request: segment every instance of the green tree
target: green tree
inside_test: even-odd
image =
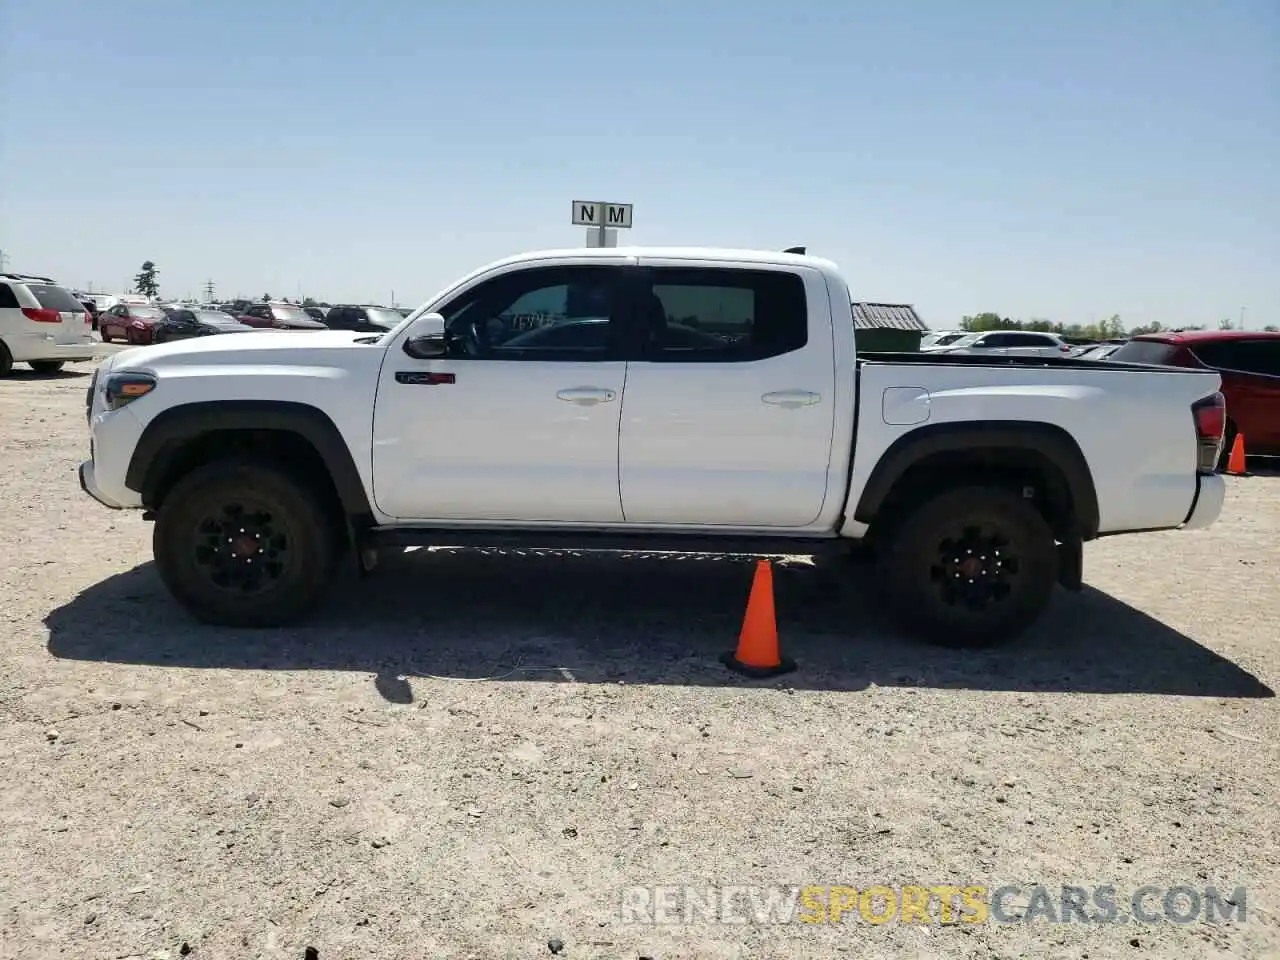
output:
[[[1270,324],[1263,327],[1264,332],[1280,332],[1280,328],[1273,324]]]
[[[1224,319],[1219,322],[1218,330],[1229,331],[1234,329],[1234,323],[1229,319]]]
[[[1012,321],[1002,320],[1000,316],[993,312],[985,312],[976,315],[963,317],[961,323],[961,329],[973,332],[980,332],[1001,329],[1008,329],[1013,327]]]
[[[269,293],[264,293],[261,298],[263,302],[268,302],[272,299]]]
[[[308,296],[303,299],[301,305],[305,307],[314,307],[319,306],[313,298]]]
[[[158,270],[154,261],[148,260],[143,263],[140,271],[134,279],[134,286],[138,294],[149,297],[156,297],[159,293]]]

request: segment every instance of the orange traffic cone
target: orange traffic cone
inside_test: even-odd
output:
[[[1234,438],[1227,465],[1226,473],[1230,475],[1241,476],[1247,475],[1247,468],[1245,450],[1245,439],[1243,433],[1237,433]]]
[[[757,565],[736,651],[729,651],[722,655],[721,661],[732,670],[754,678],[770,677],[796,670],[795,662],[781,657],[775,615],[771,561],[759,560]]]

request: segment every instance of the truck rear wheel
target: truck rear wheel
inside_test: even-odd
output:
[[[184,476],[167,495],[158,514],[153,533],[153,552],[160,577],[173,596],[196,618],[210,624],[240,627],[269,627],[289,624],[317,607],[336,570],[340,541],[331,512],[314,489],[272,464],[234,458],[207,464]]]
[[[995,645],[1013,639],[1033,623],[1046,607],[1056,582],[1057,552],[1053,532],[1035,506],[1012,491],[990,487],[964,487],[941,493],[900,518],[886,538],[879,560],[881,576],[895,616],[914,634],[931,643],[951,647],[975,648]]]

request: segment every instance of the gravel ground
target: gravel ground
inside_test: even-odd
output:
[[[735,640],[752,568],[724,559],[421,550],[396,557],[369,583],[343,582],[313,624],[292,631],[234,632],[195,626],[166,597],[150,564],[149,527],[138,515],[101,509],[80,493],[73,469],[86,453],[83,365],[70,375],[0,380],[0,495],[11,517],[0,581],[0,759],[0,956],[267,958],[562,957],[580,958],[1257,957],[1280,956],[1280,819],[1276,816],[1280,478],[1232,478],[1225,516],[1211,531],[1122,537],[1088,546],[1084,595],[1059,595],[1042,626],[1010,650],[977,654],[947,653],[901,640],[852,595],[833,594],[834,572],[795,562],[777,570],[781,635],[799,670],[779,680],[750,683],[724,671],[715,657]],[[622,889],[635,885],[1023,885],[1115,885],[1122,903],[1141,885],[1248,888],[1246,922],[1177,924],[870,924],[854,913],[842,924],[623,923]]]

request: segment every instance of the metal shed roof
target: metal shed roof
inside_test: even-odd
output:
[[[913,306],[908,304],[897,304],[853,302],[854,325],[856,329],[881,329],[885,328],[925,332],[929,329],[916,312]]]

